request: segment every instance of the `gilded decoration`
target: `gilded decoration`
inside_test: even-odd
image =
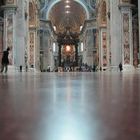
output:
[[[129,14],[125,13],[124,15],[123,13],[123,32],[124,42],[123,40],[124,44],[123,46],[124,48],[124,64],[130,64],[130,51],[129,36]]]
[[[106,23],[106,3],[105,0],[102,4],[102,23]]]
[[[106,26],[107,24],[107,8],[106,10],[107,6],[106,8],[106,2],[104,1],[102,1],[100,7],[99,17],[100,25],[102,26]]]
[[[69,57],[70,61],[74,61],[74,57],[75,51],[74,45],[64,45],[62,48],[62,58],[66,61]]]
[[[31,26],[35,26],[36,22],[35,24],[36,20],[35,21],[36,18],[36,14],[35,16],[36,10],[35,12],[34,4],[30,2],[29,5],[29,25]]]

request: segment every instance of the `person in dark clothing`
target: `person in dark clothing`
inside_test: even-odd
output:
[[[120,63],[119,66],[120,72],[123,70],[122,63]]]
[[[4,70],[5,67],[5,73],[7,72],[8,68],[9,61],[8,57],[10,49],[9,46],[6,51],[3,52],[2,60],[1,64],[2,64],[1,72],[3,72]]]

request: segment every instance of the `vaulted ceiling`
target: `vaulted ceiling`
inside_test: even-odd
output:
[[[49,13],[49,18],[51,21],[53,25],[56,29],[56,33],[61,32],[61,33],[65,31],[66,27],[70,27],[71,32],[80,32],[80,28],[84,23],[84,22],[87,17],[86,16],[86,12],[84,8],[77,2],[73,0],[63,0],[55,4],[52,8]]]

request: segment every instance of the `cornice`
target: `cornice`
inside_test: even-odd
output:
[[[135,5],[127,3],[123,3],[118,5],[119,9],[123,8],[127,8],[125,7],[130,8],[134,8],[135,6]]]
[[[16,10],[18,8],[17,5],[12,4],[8,4],[0,7],[4,10],[8,10],[6,9],[10,10],[8,9]]]

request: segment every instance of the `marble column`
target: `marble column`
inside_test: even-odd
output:
[[[124,4],[120,4],[119,6],[121,14],[121,44],[122,50],[121,48],[122,54],[122,62],[124,70],[130,70],[134,68],[133,65],[133,40],[132,25],[132,5],[131,5],[128,3],[122,3]]]
[[[3,7],[4,9],[4,20],[5,18],[4,23],[4,49],[8,48],[9,46],[10,50],[9,59],[10,65],[14,65],[15,63],[15,52],[16,40],[16,36],[15,29],[16,25],[14,24],[16,24],[15,19],[16,14],[15,13],[17,7],[14,5],[7,5]]]
[[[25,0],[21,0],[23,1],[17,1],[18,8],[16,12],[15,23],[16,21],[15,25],[16,25],[15,29],[16,41],[15,52],[15,56],[14,60],[15,62],[15,66],[19,67],[20,66],[24,67],[24,69],[26,64],[27,66],[27,62],[25,65],[25,53],[27,57],[27,47],[28,41],[27,43],[28,39],[27,37],[28,33],[28,19],[25,14],[26,12],[27,14],[27,9],[28,5],[26,1],[25,3]],[[26,50],[26,54],[25,52]]]

